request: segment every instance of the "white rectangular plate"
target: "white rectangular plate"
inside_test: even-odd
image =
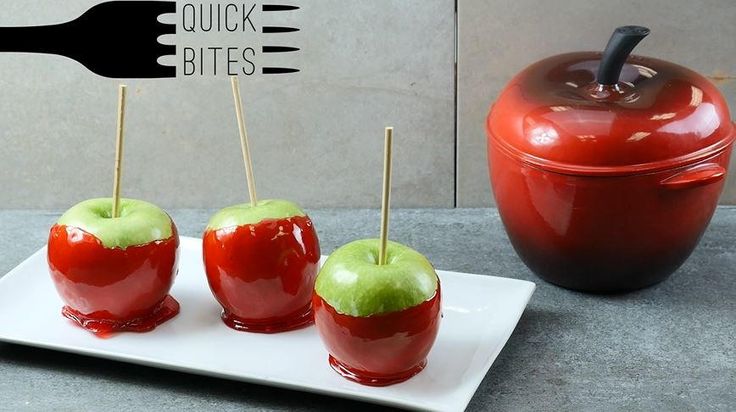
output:
[[[464,409],[514,329],[535,288],[534,283],[512,279],[438,271],[442,284],[443,319],[437,341],[429,356],[428,365],[420,374],[403,383],[381,388],[363,386],[346,380],[332,371],[327,361],[327,354],[313,326],[295,331],[270,335],[234,331],[225,326],[219,319],[221,309],[212,296],[206,281],[201,260],[201,243],[200,239],[181,237],[180,270],[171,294],[181,303],[181,314],[149,333],[121,333],[107,339],[99,339],[60,316],[61,302],[48,275],[45,246],[0,279],[0,340],[16,343],[174,370],[319,393],[407,408],[449,411]]]

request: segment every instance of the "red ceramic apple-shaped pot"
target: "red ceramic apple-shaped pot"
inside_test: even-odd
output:
[[[504,89],[490,111],[487,121],[489,169],[493,191],[505,228],[518,255],[538,276],[561,286],[590,292],[615,292],[641,288],[665,279],[687,259],[710,221],[723,186],[735,135],[725,99],[707,79],[681,66],[652,58],[629,55],[635,44],[649,32],[645,28],[628,26],[617,29],[604,53],[584,52],[557,55],[536,63],[517,75]]]
[[[112,198],[85,200],[69,209],[51,229],[48,242],[47,256],[51,277],[58,292],[65,304],[62,314],[92,332],[102,334],[121,331],[148,331],[179,313],[179,304],[168,294],[176,275],[179,239],[173,220],[163,210],[149,203],[131,199],[121,199],[119,218],[111,218]]]
[[[317,278],[313,301],[316,327],[329,353],[329,363],[341,376],[365,385],[383,386],[405,381],[418,373],[425,367],[427,356],[437,336],[441,315],[441,297],[439,280],[430,262],[418,252],[396,242],[388,242],[386,265],[377,265],[379,239],[369,239],[352,242],[336,250],[325,263]]]
[[[313,224],[309,217],[296,204],[283,200],[262,200],[255,206],[244,204],[225,208],[211,218],[203,238],[203,256],[208,282],[214,295],[223,308],[222,319],[232,329],[255,332],[274,333],[302,327],[312,323],[311,295],[320,259],[319,241]]]

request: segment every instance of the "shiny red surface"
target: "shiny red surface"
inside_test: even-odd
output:
[[[172,238],[126,248],[105,248],[95,236],[78,228],[55,224],[50,231],[47,255],[51,277],[60,296],[66,305],[62,310],[62,314],[92,332],[104,334],[120,331],[147,331],[176,315],[179,309],[178,303],[168,295],[177,272],[178,250],[179,241],[176,227],[172,224]]]
[[[206,231],[203,238],[203,249],[205,269],[211,290],[224,309],[222,318],[227,325],[238,330],[273,333],[301,327],[312,323],[311,298],[320,257],[319,241],[311,220],[306,216],[297,216],[286,219],[266,220],[254,225],[246,225]]]
[[[166,295],[162,301],[152,309],[150,313],[140,317],[128,320],[112,320],[108,318],[100,317],[95,314],[87,315],[75,310],[68,306],[64,306],[61,313],[65,317],[76,323],[100,337],[107,337],[117,332],[127,331],[134,332],[147,332],[153,330],[157,326],[176,316],[180,310],[180,304],[170,295]]]
[[[724,167],[716,163],[702,162],[693,166],[687,167],[682,171],[661,181],[662,186],[672,189],[682,189],[695,188],[724,180],[727,172]]]
[[[492,148],[490,152],[494,196],[506,230],[517,253],[532,271],[550,282],[573,289],[595,292],[611,292],[632,290],[650,285],[665,279],[685,261],[697,244],[713,214],[724,183],[723,179],[702,185],[679,189],[669,187],[662,182],[685,171],[689,167],[637,176],[597,178],[570,176],[548,172],[523,164]],[[708,160],[725,168],[728,164],[729,153],[722,153]]]
[[[487,119],[489,167],[494,196],[510,239],[520,257],[533,271],[546,280],[569,288],[597,292],[625,291],[650,285],[666,278],[687,259],[708,225],[722,190],[735,134],[726,102],[719,92],[707,79],[683,67],[656,59],[632,56],[623,69],[620,83],[614,87],[603,87],[594,82],[600,53],[569,53],[542,60],[523,71],[505,88],[492,108]]]
[[[511,81],[492,108],[487,119],[489,168],[493,191],[502,220],[514,247],[524,262],[542,278],[565,287],[592,292],[613,292],[637,289],[663,280],[678,268],[689,256],[709,223],[724,185],[735,133],[725,101],[716,88],[701,76],[682,67],[655,59],[633,56],[622,70],[622,82],[615,88],[598,87],[594,82],[598,53],[572,53],[553,57],[532,65]]]
[[[726,102],[715,86],[703,77],[683,67],[656,59],[633,56],[622,70],[621,82],[616,89],[610,88],[603,95],[594,80],[600,53],[585,52],[559,55],[540,61],[520,73],[504,89],[490,111],[487,121],[489,141],[514,157],[552,171],[569,174],[604,175],[621,175],[666,169],[702,160],[725,148],[734,140],[734,130]]]
[[[437,293],[430,299],[421,304],[401,311],[365,317],[357,317],[338,313],[332,306],[315,293],[313,299],[313,304],[316,326],[321,337],[330,354],[329,361],[334,370],[346,378],[365,385],[376,386],[384,386],[405,381],[420,372],[426,366],[426,358],[437,336],[441,315],[441,293],[438,285]]]

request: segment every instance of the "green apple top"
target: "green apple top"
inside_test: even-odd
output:
[[[339,313],[352,316],[362,317],[399,311],[418,305],[432,298],[437,292],[438,278],[433,267],[426,257],[411,248],[395,242],[388,242],[386,264],[378,265],[379,239],[366,239],[351,242],[339,248],[329,256],[317,277],[315,287],[315,292]]]
[[[305,216],[304,212],[300,207],[293,203],[285,200],[270,199],[260,201],[254,206],[249,203],[245,203],[227,207],[217,212],[210,220],[207,226],[207,230],[218,230],[223,228],[256,224],[264,220],[277,219],[284,219],[296,216]]]
[[[112,219],[112,198],[99,198],[82,201],[65,212],[56,224],[79,228],[99,239],[103,246],[107,248],[124,248],[146,244],[159,240],[167,239],[172,236],[172,221],[168,214],[155,205],[144,201],[132,199],[120,199],[120,216]]]

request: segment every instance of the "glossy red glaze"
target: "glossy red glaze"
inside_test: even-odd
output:
[[[172,223],[172,236],[168,239],[126,248],[107,248],[93,235],[78,228],[55,224],[50,231],[47,254],[51,277],[60,296],[66,305],[62,310],[62,314],[86,329],[102,335],[120,331],[142,332],[151,330],[177,314],[179,310],[179,304],[168,294],[177,272],[178,250],[179,240],[176,228]]]
[[[231,328],[256,332],[273,333],[302,327],[312,323],[311,296],[320,258],[319,240],[311,220],[306,216],[296,216],[285,219],[266,220],[254,225],[246,225],[206,231],[203,238],[203,250],[205,269],[211,290],[224,309],[222,319]]]
[[[641,288],[665,279],[687,259],[705,230],[716,207],[728,166],[735,133],[725,101],[715,87],[703,77],[683,67],[652,58],[631,57],[623,69],[620,84],[615,87],[601,87],[593,82],[600,53],[573,53],[553,57],[534,64],[517,76],[504,90],[487,118],[489,168],[493,191],[504,225],[519,256],[540,277],[564,287],[593,292],[615,292]]]
[[[716,163],[708,163],[702,162],[694,166],[685,168],[685,170],[667,178],[660,183],[669,189],[681,189],[694,188],[707,185],[718,182],[725,179],[726,173],[726,169],[722,166]]]
[[[441,292],[438,284],[437,293],[430,299],[421,304],[401,311],[365,317],[357,317],[338,313],[331,305],[315,293],[313,297],[313,304],[316,326],[321,337],[330,354],[329,361],[334,370],[347,379],[369,386],[385,386],[405,381],[418,373],[425,367],[427,356],[437,336],[441,315]]]
[[[67,306],[62,307],[62,315],[76,323],[100,337],[107,337],[117,332],[127,331],[132,332],[147,332],[153,330],[157,326],[176,316],[180,310],[180,304],[170,295],[166,295],[161,303],[156,305],[150,313],[137,318],[126,320],[112,320],[96,313],[90,315],[86,315]]]
[[[579,175],[616,176],[663,170],[697,162],[729,148],[734,138],[734,130],[726,102],[715,86],[703,77],[683,67],[656,59],[634,56],[623,67],[620,84],[615,88],[604,88],[594,82],[600,53],[584,52],[554,56],[534,64],[516,76],[502,92],[490,111],[487,121],[489,143],[522,161],[554,172]],[[603,95],[599,90],[609,90]]]

